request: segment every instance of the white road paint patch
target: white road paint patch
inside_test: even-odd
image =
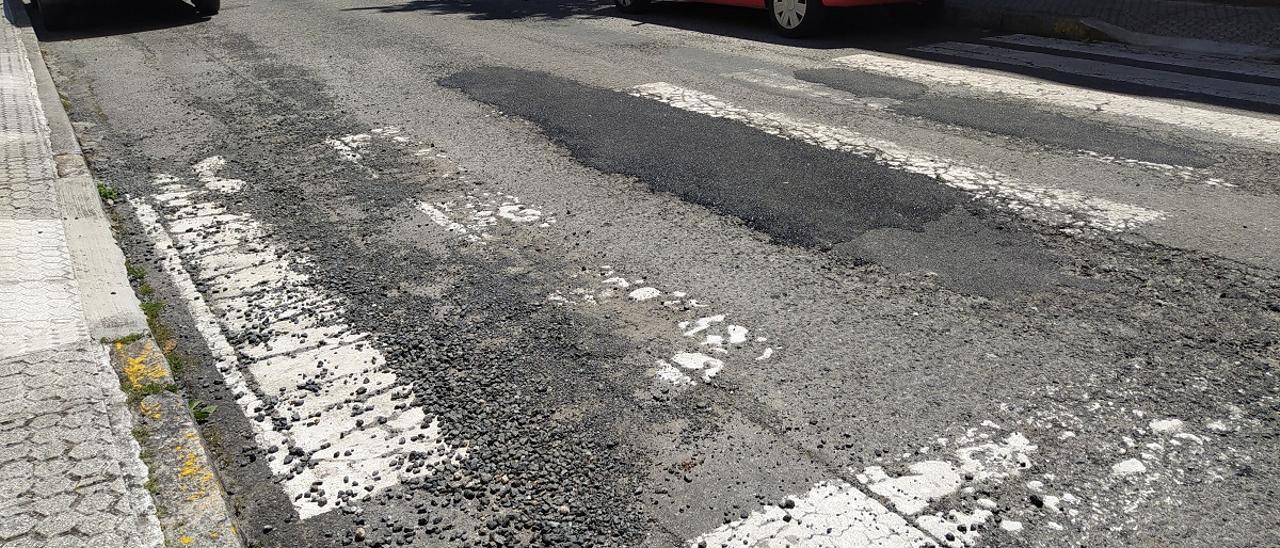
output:
[[[1184,166],[1158,163],[1113,156],[1087,150],[1080,149],[1073,152],[1081,157],[1105,163],[1141,169],[1163,176],[1177,179],[1186,183],[1229,188],[1234,188],[1238,186],[1220,178],[1210,176],[1203,171],[1205,170]]]
[[[921,513],[933,500],[955,493],[962,484],[962,478],[958,470],[950,463],[943,461],[922,461],[909,466],[911,474],[898,477],[889,477],[880,466],[867,467],[858,478],[872,492],[890,501],[894,509],[901,513],[911,515]]]
[[[363,163],[367,149],[371,146],[376,138],[390,139],[394,144],[403,146],[407,145],[418,144],[400,135],[401,130],[393,126],[373,128],[369,133],[357,133],[336,137],[331,137],[324,140],[324,144],[333,149],[341,159],[357,166],[363,170],[372,178],[379,178],[379,174],[373,169]],[[424,152],[423,149],[414,154]]]
[[[978,509],[968,513],[955,510],[928,515],[923,515],[916,519],[916,525],[936,538],[945,546],[972,546],[978,543],[980,535],[978,528],[994,515],[991,511],[984,509]]]
[[[751,338],[749,327],[728,323],[726,314],[710,314],[679,321],[675,325],[681,344],[672,350],[669,358],[657,360],[649,373],[657,382],[680,387],[709,382],[731,361],[747,355],[758,361],[768,360],[775,353],[772,347],[762,347],[768,337]],[[646,282],[642,279],[629,279],[620,275],[609,265],[601,265],[595,273],[574,274],[571,278],[596,277],[590,286],[555,292],[546,297],[547,302],[558,305],[598,305],[618,301],[631,306],[659,301],[662,309],[686,313],[707,307],[683,291],[667,291],[651,286],[636,287]]]
[[[240,191],[245,184],[243,180],[222,177],[218,174],[226,167],[226,160],[220,156],[212,156],[193,165],[192,170],[201,184],[207,189],[224,193],[234,193]],[[163,174],[156,177],[164,177],[173,178],[173,176]]]
[[[708,381],[713,377],[724,367],[724,361],[696,352],[681,352],[676,354],[670,359],[673,363],[686,370],[700,372],[703,380]]]
[[[748,517],[725,525],[689,541],[687,546],[730,547],[749,547],[844,548],[858,547],[913,548],[935,543],[929,536],[912,526],[901,516],[890,511],[877,501],[846,482],[835,481],[817,483],[805,494],[792,498],[795,507],[786,509],[776,506],[769,506],[751,513]]]
[[[1147,470],[1143,462],[1137,459],[1128,459],[1112,465],[1111,474],[1117,477],[1123,477],[1145,473]]]
[[[555,217],[546,214],[521,202],[519,198],[511,195],[493,192],[482,192],[460,196],[451,200],[432,202],[421,201],[416,208],[425,213],[431,222],[453,233],[461,235],[468,241],[475,243],[483,243],[495,239],[494,229],[504,224],[509,226],[534,225],[540,228],[546,228],[557,223]]]
[[[908,546],[938,545],[958,547],[975,545],[979,542],[982,529],[999,504],[985,497],[970,503],[968,498],[948,499],[956,493],[973,493],[976,485],[986,482],[996,483],[1021,473],[1029,461],[1025,455],[1037,449],[1021,433],[1011,433],[997,440],[992,430],[999,430],[992,422],[989,426],[970,429],[957,440],[959,447],[938,457],[909,464],[905,475],[893,476],[880,466],[870,466],[855,476],[866,491],[837,479],[817,484],[809,492],[791,499],[796,506],[792,509],[769,506],[691,540],[690,545],[722,546],[815,547]],[[947,438],[938,438],[938,445],[945,448],[949,445]],[[1011,526],[1005,530],[1015,532],[1021,528]],[[888,502],[888,506],[881,503],[876,497]]]
[[[663,293],[659,289],[652,287],[640,287],[628,293],[628,298],[629,298],[635,301],[646,301],[658,297]]]
[[[653,99],[684,110],[739,122],[774,136],[796,140],[824,148],[863,156],[889,168],[932,177],[951,187],[966,191],[980,198],[986,198],[1025,217],[1070,231],[1085,227],[1108,231],[1128,230],[1164,218],[1163,212],[1090,196],[1074,191],[1040,187],[985,167],[939,157],[929,152],[912,149],[847,129],[797,120],[780,113],[759,113],[736,107],[711,95],[661,82],[638,86],[629,90],[632,95]]]
[[[1161,419],[1149,421],[1149,426],[1153,432],[1160,433],[1168,433],[1175,434],[1183,431],[1185,427],[1184,421],[1178,419]]]
[[[206,213],[222,210],[213,195],[160,176],[165,183],[153,200],[160,212],[144,199],[129,198],[136,214],[193,317],[239,407],[250,420],[257,443],[265,449],[268,465],[304,520],[398,484],[404,478],[430,473],[432,465],[462,455],[442,441],[438,421],[411,403],[410,387],[399,385],[381,353],[369,344],[370,334],[354,330],[343,322],[344,303],[312,285],[308,276],[295,268],[306,258],[293,256],[269,242],[269,228],[246,214]],[[426,456],[420,462],[409,459],[411,452]],[[217,173],[212,161],[201,168]]]
[[[861,97],[822,85],[812,83],[764,69],[755,69],[749,71],[726,73],[725,76],[773,93],[809,100],[815,99],[833,104],[859,106],[870,109],[881,110],[901,102],[887,98],[875,98]]]
[[[833,63],[856,69],[926,83],[967,87],[981,92],[997,94],[1091,112],[1103,112],[1167,124],[1275,146],[1280,144],[1280,121],[1268,118],[1248,116],[1149,99],[1006,75],[960,66],[923,62],[885,55],[867,53],[835,58]]]

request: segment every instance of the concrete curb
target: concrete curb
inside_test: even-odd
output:
[[[226,496],[189,406],[178,392],[162,346],[156,343],[128,278],[124,256],[115,239],[110,218],[103,209],[96,185],[40,49],[40,45],[20,0],[5,0],[4,11],[16,26],[36,80],[37,95],[50,131],[50,143],[58,173],[55,182],[75,278],[79,286],[91,338],[114,341],[108,348],[110,360],[121,381],[135,425],[134,434],[140,445],[150,478],[147,485],[154,500],[167,546],[241,548],[245,545],[232,519]]]
[[[75,276],[81,286],[85,314],[91,337],[112,340],[134,334],[146,332],[147,325],[127,280],[124,256],[115,241],[111,231],[111,224],[101,205],[96,184],[90,173],[59,95],[41,53],[40,45],[20,0],[6,0],[5,8],[16,24],[36,80],[37,91],[50,132],[50,141],[57,170],[56,187]]]
[[[1162,36],[1135,32],[1095,19],[1060,16],[1036,12],[1007,10],[990,10],[954,7],[948,7],[945,20],[956,25],[987,28],[1001,31],[1075,40],[1087,40],[1110,41],[1164,50],[1226,57],[1254,59],[1268,61],[1280,61],[1280,50],[1252,45],[1170,36]]]
[[[119,376],[134,418],[135,436],[142,448],[142,457],[149,470],[148,488],[155,502],[158,517],[168,546],[213,547],[240,548],[243,542],[230,514],[222,485],[195,422],[191,408],[178,393],[163,348],[148,335],[131,342],[118,341],[110,345],[111,364]]]

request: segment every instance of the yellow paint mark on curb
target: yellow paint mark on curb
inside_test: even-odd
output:
[[[149,340],[144,346],[142,351],[136,356],[125,356],[125,364],[123,371],[127,381],[133,390],[141,390],[145,385],[164,382],[167,372],[162,361],[157,360],[153,365],[148,365],[152,355],[152,344]]]
[[[149,403],[145,401],[139,402],[139,413],[143,416],[155,420],[159,420],[161,417],[161,405],[158,403]]]

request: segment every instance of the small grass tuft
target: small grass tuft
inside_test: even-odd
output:
[[[141,308],[148,321],[158,321],[159,316],[165,307],[165,303],[158,301],[149,301],[140,304]]]
[[[115,201],[119,196],[117,191],[113,188],[103,183],[98,183],[96,188],[101,199],[108,202]]]
[[[146,270],[139,266],[126,261],[125,266],[128,277],[132,280],[137,280],[139,281],[145,279],[146,275]]]
[[[147,335],[143,333],[133,333],[116,339],[110,343],[115,344],[127,345],[142,339]]]

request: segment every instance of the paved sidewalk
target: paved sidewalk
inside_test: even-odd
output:
[[[971,11],[1038,14],[1098,21],[1133,32],[1156,36],[1235,43],[1270,48],[1280,48],[1280,5],[1240,5],[1218,2],[1197,2],[1170,0],[949,0],[948,6]]]
[[[0,298],[0,546],[66,546],[127,547],[162,546],[164,540],[153,501],[145,486],[148,474],[132,432],[134,424],[105,346],[98,341],[82,291],[84,269],[76,262],[75,239],[68,230],[83,218],[65,214],[50,129],[39,99],[37,81],[20,31],[8,9],[0,26]]]

